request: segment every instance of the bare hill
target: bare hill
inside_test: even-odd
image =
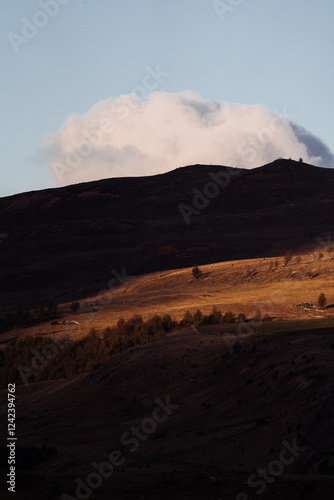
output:
[[[334,171],[288,160],[278,160],[273,163],[253,170],[234,169],[227,167],[196,165],[177,169],[169,173],[148,177],[109,179],[60,188],[22,194],[0,199],[1,234],[9,236],[1,238],[0,255],[0,311],[39,307],[51,301],[60,303],[93,295],[113,277],[112,269],[121,274],[123,269],[130,275],[211,263],[238,259],[282,255],[288,250],[313,247],[319,237],[326,239],[332,230]]]

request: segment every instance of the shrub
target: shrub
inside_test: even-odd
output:
[[[292,257],[292,253],[289,251],[285,254],[284,259],[284,265],[287,266],[287,264],[291,261]]]
[[[195,279],[197,279],[201,274],[201,272],[197,265],[195,265],[192,269],[192,274]]]
[[[323,292],[319,295],[318,300],[318,306],[320,309],[324,309],[326,305],[327,301],[325,294]]]
[[[198,308],[194,314],[194,323],[196,326],[201,324],[203,319],[203,315],[201,311]]]
[[[79,302],[73,302],[70,307],[71,312],[76,314],[78,313],[80,309],[80,305]]]

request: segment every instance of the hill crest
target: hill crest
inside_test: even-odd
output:
[[[16,308],[15,297],[19,297],[23,309],[33,302],[47,304],[50,300],[63,302],[92,295],[110,280],[111,269],[121,273],[124,267],[129,275],[208,264],[221,261],[281,255],[288,251],[316,245],[316,237],[326,239],[331,234],[334,203],[334,171],[288,160],[277,160],[271,164],[250,170],[219,166],[196,165],[179,168],[167,173],[153,176],[109,179],[22,194],[0,199],[1,233],[9,235],[2,241],[0,249],[1,280],[0,311]]]

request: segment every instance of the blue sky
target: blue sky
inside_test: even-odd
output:
[[[155,90],[166,93],[196,92],[202,99],[214,102],[264,106],[273,112],[282,114],[318,137],[334,152],[334,138],[332,132],[334,68],[332,63],[334,4],[331,0],[228,0],[219,2],[199,0],[62,0],[10,0],[0,0],[1,58],[2,62],[0,118],[1,122],[1,173],[0,196],[58,185],[48,166],[49,150],[45,150],[46,137],[51,133],[57,133],[70,116],[85,114],[98,103],[127,94],[143,82],[149,68],[158,68],[167,74]],[[33,34],[27,39],[27,21],[33,24]]]

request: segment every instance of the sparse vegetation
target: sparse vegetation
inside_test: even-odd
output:
[[[35,376],[31,375],[30,382],[66,378],[90,370],[97,364],[108,360],[113,356],[136,345],[146,342],[152,338],[162,335],[176,327],[180,327],[180,324],[172,320],[168,314],[162,317],[156,315],[144,322],[141,316],[137,315],[126,321],[120,320],[116,326],[107,328],[100,333],[93,329],[88,335],[78,341],[69,340],[59,354],[53,359],[48,360],[44,369],[39,371]],[[23,381],[17,368],[20,365],[30,368],[33,357],[32,353],[43,353],[50,340],[49,338],[29,336],[12,340],[4,351],[0,351],[0,383],[3,388],[9,380],[21,385]]]
[[[4,315],[0,318],[0,333],[6,331],[10,330],[14,328],[21,328],[33,326],[37,324],[56,319],[58,311],[57,305],[50,303],[47,307],[34,310],[29,310],[19,311],[11,313]]]
[[[245,278],[249,278],[253,277],[257,274],[257,270],[254,268],[248,267],[245,271]]]
[[[201,271],[197,265],[195,265],[192,269],[192,276],[196,279],[201,275]]]
[[[108,327],[101,331],[91,329],[90,333],[78,341],[68,340],[58,356],[47,361],[46,366],[35,375],[31,375],[30,382],[67,378],[91,370],[95,365],[108,360],[120,352],[144,343],[169,332],[196,324],[199,328],[202,326],[211,327],[215,326],[221,329],[225,327],[231,330],[238,327],[239,321],[244,322],[249,321],[242,312],[237,318],[233,312],[229,311],[224,314],[215,305],[210,314],[203,314],[198,308],[194,314],[188,309],[181,320],[177,321],[167,314],[161,316],[155,315],[145,321],[140,315],[135,315],[127,320],[120,318],[115,326]],[[50,341],[50,337],[37,337],[27,336],[11,340],[7,348],[0,352],[0,386],[4,388],[9,379],[21,385],[23,381],[17,368],[20,364],[31,369],[33,356],[32,352],[43,353]],[[241,346],[236,343],[233,348],[234,352],[240,354]],[[253,319],[259,320],[261,315],[258,310]]]
[[[235,316],[231,311],[223,314],[217,307],[213,307],[211,314],[203,315],[201,311],[197,310],[194,315],[187,309],[181,321],[176,321],[168,314],[161,316],[155,315],[145,321],[140,315],[135,315],[128,320],[120,318],[115,326],[105,328],[101,333],[93,328],[88,335],[77,341],[69,340],[56,358],[47,360],[46,366],[35,375],[31,375],[30,382],[67,378],[90,370],[96,365],[110,359],[115,355],[136,345],[142,344],[174,330],[190,326],[194,323],[198,325],[213,325],[235,321]],[[17,367],[21,365],[30,369],[32,364],[33,353],[43,353],[50,341],[50,337],[39,337],[25,336],[27,337],[13,339],[5,350],[0,351],[0,386],[5,387],[6,383],[11,380],[19,385],[23,383]]]

